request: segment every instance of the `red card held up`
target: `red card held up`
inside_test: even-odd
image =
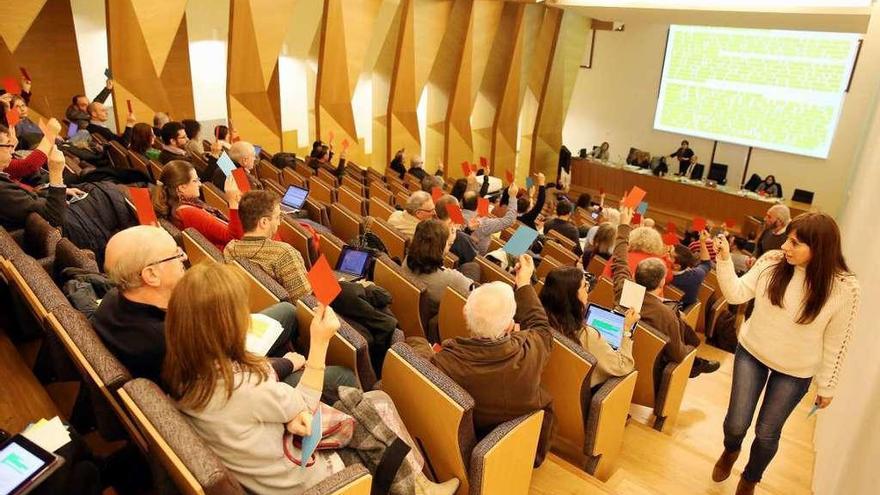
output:
[[[736,224],[734,219],[725,219],[724,223],[727,228],[730,229],[734,228],[734,227]]]
[[[129,114],[133,113],[133,109],[131,100],[129,99],[127,100],[126,100],[128,112]]]
[[[334,272],[330,266],[325,256],[321,255],[307,274],[313,292],[317,300],[324,305],[329,306],[342,290],[337,280]]]
[[[343,152],[347,150],[348,149],[350,145],[350,141],[346,138],[342,140],[341,147]]]
[[[486,157],[482,156],[478,158],[480,159],[479,160],[480,166],[484,169],[488,169],[488,160]]]
[[[488,217],[489,213],[489,199],[480,197],[482,198],[478,198],[477,213],[478,217]]]
[[[32,81],[31,77],[30,77],[28,72],[25,67],[21,66],[19,68],[21,73],[23,77],[26,81]]]
[[[471,170],[470,165],[468,161],[463,161],[461,164],[462,171],[464,176],[467,177],[471,172]]]
[[[140,225],[158,225],[157,218],[151,200],[149,189],[143,188],[129,187],[129,194],[136,211],[138,219]]]
[[[674,222],[670,221],[669,221],[666,226],[666,231],[674,233],[677,232],[677,228]]]
[[[431,193],[433,201],[436,202],[440,199],[443,195],[444,194],[442,189],[438,187],[433,187]]]
[[[700,232],[706,229],[707,223],[706,219],[701,217],[695,217],[693,220],[692,227],[695,232]]]
[[[247,173],[244,168],[237,168],[233,171],[232,175],[238,187],[242,194],[250,191],[250,184],[248,180]]]
[[[8,127],[15,127],[20,120],[20,114],[18,109],[12,109],[6,111],[6,119]]]
[[[510,170],[506,170],[505,172],[505,176],[507,183],[513,183],[515,179],[513,172]]]
[[[478,170],[477,164],[475,163],[471,163],[470,166],[470,171],[474,173],[476,173]]]
[[[635,226],[640,225],[642,220],[642,216],[638,213],[634,213],[632,219],[631,224]]]
[[[446,205],[446,209],[450,219],[454,223],[458,225],[464,225],[465,221],[461,210],[457,204],[451,203]]]
[[[5,91],[12,94],[20,95],[22,90],[20,84],[15,78],[6,76],[2,80],[2,86]]]
[[[642,189],[637,186],[634,186],[622,201],[622,205],[632,208],[634,208],[642,202],[647,193]]]
[[[677,235],[672,231],[667,231],[662,237],[665,245],[669,246],[673,246],[678,244],[679,240]]]
[[[328,143],[332,143],[334,139],[335,135],[333,131],[331,129],[328,134]]]

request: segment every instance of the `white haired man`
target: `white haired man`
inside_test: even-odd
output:
[[[253,144],[241,140],[232,144],[227,152],[228,156],[236,165],[236,166],[245,170],[251,190],[263,190],[262,184],[256,176],[255,168],[257,163],[256,150]],[[221,190],[225,190],[226,176],[222,169],[216,168],[213,172],[211,179],[212,183]]]
[[[435,217],[435,206],[429,193],[422,191],[414,191],[409,197],[403,211],[396,211],[389,216],[388,223],[403,234],[410,238],[414,235],[415,229],[420,221]]]
[[[522,255],[516,267],[515,290],[503,282],[486,283],[472,291],[464,307],[464,319],[470,335],[444,341],[442,350],[435,355],[425,339],[411,338],[407,340],[416,350],[466,390],[475,399],[474,422],[478,437],[482,437],[504,422],[538,410],[545,412],[535,463],[540,465],[549,449],[555,424],[551,395],[541,386],[541,377],[551,352],[553,340],[547,316],[531,284],[534,265],[530,255]]]
[[[423,170],[424,163],[423,159],[419,156],[414,156],[411,160],[411,165],[408,171],[408,173],[412,175],[421,181],[429,174]]]

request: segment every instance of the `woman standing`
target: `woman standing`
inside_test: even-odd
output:
[[[762,392],[765,396],[756,423],[754,440],[748,462],[737,487],[736,495],[751,495],[777,450],[782,429],[788,417],[806,393],[812,380],[817,381],[818,393],[815,404],[819,408],[825,408],[831,403],[857,314],[860,289],[855,277],[848,269],[842,253],[839,228],[831,217],[822,213],[805,213],[794,219],[786,229],[787,239],[780,250],[768,251],[743,277],[737,278],[726,238],[718,237],[717,273],[721,290],[730,304],[741,304],[755,298],[754,312],[742,326],[735,356],[731,397],[724,425],[724,451],[713,469],[713,481],[720,482],[729,476]]]

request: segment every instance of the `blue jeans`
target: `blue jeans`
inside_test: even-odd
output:
[[[750,425],[762,391],[764,391],[764,399],[759,412],[755,430],[755,439],[752,445],[748,463],[741,477],[749,481],[759,482],[765,470],[777,452],[781,432],[788,417],[807,392],[812,378],[798,378],[773,370],[762,363],[739,345],[735,354],[732,387],[729,406],[724,423],[724,446],[726,451],[739,451],[746,433]]]

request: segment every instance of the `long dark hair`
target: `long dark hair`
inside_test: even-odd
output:
[[[547,314],[551,326],[576,342],[580,341],[579,337],[583,329],[583,322],[585,311],[585,306],[578,298],[578,292],[584,279],[583,271],[576,267],[557,267],[550,271],[546,277],[544,287],[541,292],[540,297],[541,302]]]
[[[161,174],[157,186],[153,190],[153,195],[152,200],[154,208],[158,216],[163,218],[172,219],[181,203],[181,199],[177,191],[178,186],[187,184],[191,179],[191,173],[195,170],[189,162],[181,160],[172,160],[163,166]]]
[[[149,124],[143,123],[136,123],[132,129],[131,138],[129,146],[131,150],[141,154],[145,154],[147,150],[151,147],[154,140],[153,128]]]
[[[814,320],[828,299],[836,275],[850,272],[842,253],[840,231],[834,219],[827,214],[808,212],[798,216],[786,227],[786,236],[794,233],[795,237],[810,248],[811,257],[806,267],[805,282],[806,296],[796,323],[809,324]],[[772,304],[782,308],[784,295],[795,270],[794,265],[782,260],[773,267],[768,288],[769,296]]]
[[[433,219],[429,219],[419,223],[416,228],[407,253],[406,262],[407,266],[412,272],[420,274],[430,274],[435,272],[443,266],[446,244],[450,234],[449,229],[443,221]]]

